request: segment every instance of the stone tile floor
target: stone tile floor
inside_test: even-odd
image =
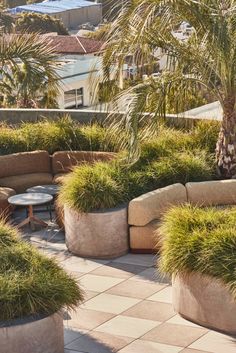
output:
[[[54,223],[50,223],[48,229],[39,229],[33,232],[26,227],[23,232],[24,237],[49,256],[56,256],[65,270],[72,274],[84,289],[85,297],[84,302],[73,312],[64,312],[65,342],[65,353],[160,353],[236,353],[236,337],[231,337],[199,326],[185,320],[174,312],[171,302],[171,288],[169,280],[160,276],[155,268],[156,258],[151,255],[141,255],[129,254],[110,261],[86,259],[73,256],[67,251],[63,234]],[[18,211],[14,216],[17,223],[25,214]],[[46,212],[38,215],[43,218],[47,217]]]

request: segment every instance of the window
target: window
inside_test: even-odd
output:
[[[83,88],[78,88],[80,89],[75,89],[64,92],[64,106],[66,109],[69,108],[77,108],[81,106],[83,106]]]

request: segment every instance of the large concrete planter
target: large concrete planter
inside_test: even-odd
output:
[[[129,248],[128,243],[128,232],[127,209],[126,207],[108,210],[103,212],[85,213],[82,214],[75,210],[65,206],[64,210],[65,214],[64,222],[65,224],[65,232],[66,244],[70,252],[83,257],[100,258],[105,259],[118,257],[128,252]]]
[[[25,320],[21,320],[9,326],[0,326],[0,353],[64,353],[64,340],[63,323],[63,319],[61,315],[57,313],[52,315],[35,321]]]
[[[172,279],[173,289],[173,303],[175,311],[185,318],[196,323],[206,327],[225,332],[229,334],[236,334],[236,303],[233,299],[232,295],[223,283],[211,277],[195,273],[191,274],[179,275]]]

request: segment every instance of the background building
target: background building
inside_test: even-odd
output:
[[[83,24],[87,22],[91,23],[92,25],[97,26],[101,22],[102,18],[102,4],[83,0],[49,0],[42,2],[33,4],[18,6],[14,8],[7,10],[12,14],[16,15],[23,12],[31,12],[49,15],[61,20],[65,26],[69,29],[77,29],[79,25]]]
[[[81,56],[74,60],[73,59],[64,62],[58,72],[61,78],[61,86],[60,93],[58,97],[58,105],[60,109],[75,108],[88,107],[95,103],[93,100],[94,98],[94,89],[92,81],[93,81],[92,77],[97,80],[101,80],[100,74],[101,64],[101,58],[92,55],[90,56]]]

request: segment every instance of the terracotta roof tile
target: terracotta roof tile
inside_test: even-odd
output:
[[[58,35],[54,36],[48,36],[46,37],[49,42],[50,40],[50,42],[57,52],[63,54],[83,54],[96,53],[100,51],[101,51],[104,43],[103,42],[88,38],[86,38],[78,36],[69,36]]]

